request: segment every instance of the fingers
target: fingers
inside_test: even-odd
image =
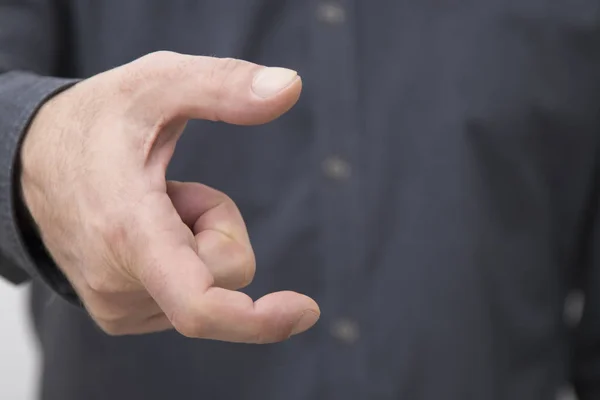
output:
[[[196,240],[198,251],[198,255],[207,267],[213,276],[214,280],[214,286],[235,290],[245,287],[250,284],[253,279],[255,270],[255,262],[253,252],[251,248],[233,240],[229,237],[218,231],[210,230],[206,230],[196,234]]]
[[[259,343],[275,342],[306,330],[316,322],[320,312],[316,303],[310,298],[300,294],[291,292],[283,292],[267,295],[255,303],[247,295],[214,286],[214,279],[205,261],[201,259],[189,242],[190,232],[172,206],[170,208],[161,200],[157,200],[155,204],[148,204],[152,210],[157,210],[154,218],[146,219],[153,222],[144,229],[147,234],[144,250],[139,256],[139,264],[144,266],[139,272],[140,280],[176,329],[186,336],[236,342]],[[205,218],[207,222],[196,223],[197,226],[220,226],[214,222],[220,219]],[[184,190],[185,185],[171,185],[171,193]],[[219,207],[206,211],[206,216]],[[185,196],[176,196],[178,202]],[[166,200],[170,203],[170,199],[165,195]],[[191,214],[183,213],[186,218]]]
[[[320,312],[316,303],[308,297],[294,292],[278,292],[267,295],[255,302],[245,294],[218,288],[210,288],[197,303],[190,303],[188,308],[175,315],[171,321],[176,329],[186,336],[247,343],[271,343],[285,340],[291,336],[304,332],[315,324],[319,318]]]
[[[172,261],[178,265],[167,265],[168,273],[162,268],[154,269],[154,276],[148,276],[146,281],[149,291],[160,305],[174,327],[182,334],[189,337],[248,343],[270,343],[284,340],[291,336],[305,331],[316,323],[320,314],[319,306],[309,297],[293,292],[281,292],[269,294],[254,303],[251,298],[242,293],[215,287],[204,289],[205,276],[192,251],[187,252],[181,251]]]
[[[220,315],[221,318],[213,320],[208,324],[192,325],[192,335],[197,328],[200,334],[210,337],[224,337],[227,341],[240,342],[265,343],[278,342],[305,331],[312,327],[317,321],[320,315],[319,307],[313,300],[306,296],[292,292],[279,292],[266,295],[254,303],[244,294],[237,292],[230,292],[217,288],[211,288],[203,300],[204,314]]]
[[[197,247],[197,254],[207,267],[213,276],[215,286],[230,289],[238,289],[246,286],[252,281],[255,271],[255,260],[244,221],[235,204],[224,194],[202,184],[192,183],[167,182],[167,192],[175,208],[183,221],[194,233]]]
[[[254,274],[255,266],[254,256],[243,220],[235,204],[223,194],[201,185],[168,182],[166,195],[158,190],[143,201],[147,215],[140,222],[144,237],[136,239],[135,263],[138,267],[137,276],[176,329],[186,336],[238,342],[262,343],[278,341],[310,328],[317,320],[320,312],[316,302],[299,293],[285,292],[269,294],[254,303],[247,295],[227,289],[242,287],[249,283]],[[164,182],[164,169],[187,119],[203,119],[245,125],[266,123],[280,116],[295,104],[301,92],[301,80],[294,71],[280,68],[268,68],[238,60],[188,56],[172,53],[159,52],[142,58],[119,70],[120,94],[125,94],[129,100],[123,111],[131,124],[143,140],[131,142],[143,149],[145,169],[153,172],[150,181]]]
[[[271,121],[287,111],[297,102],[301,91],[301,80],[295,71],[282,68],[269,68],[239,60],[185,55],[168,52],[157,52],[143,57],[128,65],[123,70],[124,92],[133,93],[140,106],[133,109],[140,117],[154,119],[154,124],[158,115],[168,121],[176,118],[201,119],[244,125],[262,124]]]
[[[184,223],[187,225],[196,233],[201,230],[212,229],[219,231],[237,241],[241,243],[250,245],[246,227],[243,219],[237,207],[231,199],[225,194],[207,186],[199,183],[167,181],[167,194]],[[217,209],[223,209],[219,213],[212,214],[207,212]]]

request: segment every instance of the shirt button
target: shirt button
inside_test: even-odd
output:
[[[353,344],[359,339],[360,335],[358,324],[354,321],[347,319],[339,319],[332,324],[330,330],[332,336],[338,340],[347,344]]]
[[[346,14],[344,9],[341,5],[330,2],[324,2],[319,4],[317,8],[317,15],[319,20],[331,24],[340,24],[344,22],[346,18]]]
[[[332,179],[338,180],[347,179],[351,176],[351,168],[349,164],[345,161],[339,157],[335,156],[331,156],[326,159],[323,163],[323,169],[326,176]]]
[[[572,327],[577,326],[582,316],[585,303],[585,297],[582,291],[575,290],[568,294],[564,304],[564,312],[563,317],[566,324]]]

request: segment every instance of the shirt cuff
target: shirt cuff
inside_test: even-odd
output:
[[[79,301],[71,286],[46,251],[32,221],[28,217],[28,213],[21,201],[19,182],[19,151],[22,140],[31,121],[42,104],[53,96],[78,82],[78,80],[47,77],[43,77],[27,72],[13,71],[0,75],[0,274],[16,283],[24,281],[27,277],[40,279],[68,301],[80,305]]]

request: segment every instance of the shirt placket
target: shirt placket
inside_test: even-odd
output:
[[[365,389],[362,384],[364,379],[361,343],[361,329],[355,293],[356,284],[360,279],[364,257],[360,186],[360,122],[358,104],[358,79],[355,24],[353,0],[312,0],[311,41],[312,73],[316,129],[321,176],[320,205],[324,267],[320,270],[324,290],[320,298],[323,314],[321,324],[325,324],[324,334],[323,368],[324,398],[331,399],[357,398]]]

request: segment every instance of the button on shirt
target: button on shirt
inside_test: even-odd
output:
[[[253,400],[393,400],[512,400],[553,399],[573,384],[583,400],[600,399],[600,228],[597,177],[600,95],[600,33],[596,1],[518,0],[445,1],[351,0],[221,0],[217,1],[157,0],[0,1],[0,64],[59,76],[85,78],[157,50],[240,58],[267,65],[296,69],[305,85],[300,101],[288,114],[262,127],[241,127],[193,120],[180,141],[168,172],[168,179],[203,182],[227,193],[237,202],[247,222],[258,263],[256,280],[245,291],[255,298],[276,290],[297,290],[317,299],[323,316],[314,329],[279,345],[253,346],[186,339],[172,331],[148,336],[108,337],[80,310],[57,297],[36,279],[33,288],[35,327],[43,348],[42,400],[195,398]],[[1,113],[26,94],[9,92],[17,77],[3,81],[0,74],[0,133],[8,132],[15,125]],[[578,324],[565,323],[565,301],[575,287],[586,296]],[[8,240],[1,239],[2,258],[17,259]],[[1,226],[0,238],[9,237],[11,224]],[[10,222],[13,216],[0,207],[1,218]],[[39,55],[52,53],[52,63]]]
[[[345,22],[345,11],[342,5],[335,3],[327,1],[328,2],[323,2],[317,5],[317,13],[319,20],[328,23],[333,24],[337,24]]]
[[[354,321],[346,319],[341,319],[334,321],[331,327],[331,333],[334,337],[343,342],[348,344],[352,344],[356,342],[359,338],[360,333],[358,325]]]
[[[326,175],[331,178],[337,180],[341,180],[349,178],[351,173],[351,168],[349,164],[342,159],[332,156],[326,159],[323,163],[323,169]]]

